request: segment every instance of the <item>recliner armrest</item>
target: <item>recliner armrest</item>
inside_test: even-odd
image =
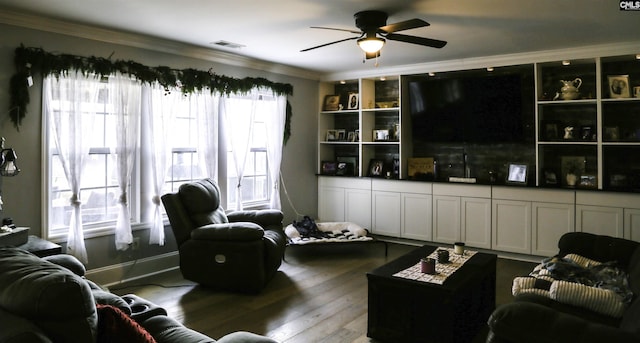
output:
[[[198,240],[234,241],[248,241],[261,240],[264,236],[264,230],[257,224],[249,222],[240,222],[238,223],[210,224],[194,229],[191,233],[191,239]]]
[[[265,228],[268,226],[277,226],[282,229],[283,215],[282,211],[271,209],[267,209],[265,210],[251,210],[239,211],[231,212],[227,214],[228,220],[231,222],[250,222],[255,223]]]
[[[563,313],[538,304],[523,302],[515,302],[500,306],[494,311],[488,320],[488,324],[493,335],[505,341],[524,343],[555,342],[595,343],[602,342],[640,342],[640,338],[636,337],[633,333],[614,327],[591,322],[573,315]]]

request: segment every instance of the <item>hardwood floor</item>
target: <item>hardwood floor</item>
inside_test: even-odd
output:
[[[384,244],[288,248],[286,258],[275,277],[259,295],[250,295],[225,293],[204,288],[183,279],[178,270],[169,272],[125,285],[111,287],[111,291],[117,294],[135,293],[167,309],[169,315],[193,329],[206,334],[216,339],[228,333],[241,330],[262,334],[285,343],[334,342],[376,342],[367,337],[367,287],[366,272],[406,253],[416,247],[389,243],[388,257],[384,257]],[[533,263],[498,259],[497,304],[510,301],[511,281],[514,276],[528,273],[534,267]],[[480,333],[475,342],[483,342],[485,333]]]

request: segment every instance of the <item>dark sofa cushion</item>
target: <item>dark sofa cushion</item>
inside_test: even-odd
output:
[[[155,316],[140,322],[141,325],[150,333],[151,333],[158,343],[182,342],[205,343],[215,343],[215,340],[197,331],[187,328],[171,317],[163,316]]]
[[[637,336],[630,332],[618,328],[589,321],[574,315],[564,313],[539,304],[524,302],[515,302],[500,306],[493,312],[488,321],[492,335],[501,338],[493,341],[500,341],[524,343],[565,343],[569,342],[582,343],[591,343],[614,342],[636,343],[640,341]]]
[[[617,261],[621,267],[627,270],[635,250],[640,246],[640,243],[634,241],[602,235],[598,235],[582,232],[571,232],[563,235],[558,242],[559,252],[558,256],[564,256],[571,253],[577,254],[584,257],[601,262]]]
[[[634,251],[629,261],[628,271],[629,277],[629,284],[633,293],[637,296],[636,297],[640,296],[640,247]]]
[[[0,308],[0,342],[5,343],[51,343],[51,340],[36,326],[29,320],[10,313]]]
[[[620,324],[620,328],[627,331],[632,332],[638,337],[640,337],[640,300],[636,299],[629,307],[625,313]]]
[[[514,298],[515,302],[524,302],[533,303],[544,306],[555,311],[578,316],[586,320],[611,326],[619,326],[621,319],[594,312],[581,307],[563,303],[554,300],[548,297],[531,293],[526,293],[524,294],[520,294]]]
[[[79,342],[94,342],[96,337],[97,317],[94,300],[89,287],[85,280],[68,269],[44,260],[23,250],[12,248],[1,248],[0,254],[0,307],[11,313],[30,320],[42,330],[52,341],[70,343]]]
[[[86,269],[82,263],[78,259],[71,255],[65,254],[57,254],[55,255],[48,256],[41,258],[43,259],[66,268],[73,272],[75,274],[79,276],[85,276],[86,272]]]

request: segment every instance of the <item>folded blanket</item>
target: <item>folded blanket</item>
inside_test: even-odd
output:
[[[627,274],[612,263],[601,263],[573,253],[562,258],[555,257],[546,259],[533,270],[528,277],[516,277],[513,283],[512,292],[514,296],[526,293],[531,293],[550,298],[559,302],[581,307],[606,315],[614,317],[621,317],[627,305],[633,296],[628,285]]]

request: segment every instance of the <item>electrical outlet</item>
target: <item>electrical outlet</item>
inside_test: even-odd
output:
[[[130,244],[132,250],[138,250],[140,247],[140,238],[138,237],[134,237],[132,241],[131,246]]]

